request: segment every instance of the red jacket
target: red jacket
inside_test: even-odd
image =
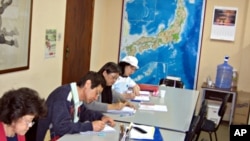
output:
[[[6,137],[4,129],[3,124],[4,123],[0,122],[0,141],[7,141],[7,137]],[[19,135],[17,135],[18,141],[26,141],[25,138],[25,136]]]

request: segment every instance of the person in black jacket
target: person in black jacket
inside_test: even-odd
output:
[[[106,116],[101,113],[97,111],[92,111],[88,109],[84,106],[83,102],[90,103],[98,99],[98,98],[106,84],[104,79],[101,75],[96,72],[90,71],[79,81],[76,83],[72,83],[61,86],[54,90],[47,98],[46,102],[48,109],[48,114],[45,119],[40,119],[38,122],[36,141],[44,141],[44,138],[48,129],[50,129],[51,141],[54,141],[66,134],[71,134],[83,132],[88,131],[100,131],[105,128],[105,124],[109,124],[111,126],[115,126],[115,122],[110,117]]]

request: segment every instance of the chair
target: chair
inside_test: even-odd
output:
[[[198,116],[200,116],[200,122],[198,123],[198,127],[196,131],[197,137],[196,136],[196,141],[198,141],[200,135],[201,129],[202,125],[203,127],[204,122],[206,119],[208,109],[207,108],[207,102],[205,99],[202,103]]]
[[[199,114],[197,116],[193,116],[189,130],[186,134],[186,136],[185,141],[197,141],[199,137],[201,130],[201,128],[206,117],[207,111],[207,102],[205,99],[202,103],[201,107],[199,111]]]
[[[167,86],[179,88],[183,88],[183,86],[184,86],[182,81],[178,80],[174,80],[165,78],[161,78],[163,79],[160,79],[159,85],[165,84]]]
[[[217,137],[216,131],[217,131],[220,125],[226,111],[228,99],[229,99],[230,94],[226,94],[224,98],[223,99],[218,112],[218,116],[220,116],[220,118],[218,124],[217,124],[211,120],[207,119],[205,119],[202,126],[201,127],[201,131],[207,132],[209,133],[210,141],[212,141],[212,133],[216,134],[215,135],[215,137],[216,141],[218,140]]]
[[[200,116],[197,116],[194,118],[193,119],[190,126],[189,131],[186,132],[185,140],[183,141],[195,141],[197,137],[196,131],[199,129],[199,124],[201,119]]]

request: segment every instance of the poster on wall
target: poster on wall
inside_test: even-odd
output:
[[[223,40],[228,41],[234,41],[235,37],[236,25],[237,17],[237,13],[238,9],[236,8],[230,7],[226,7],[216,6],[215,5],[214,10],[212,21],[211,35],[211,39]]]
[[[56,51],[56,34],[57,36],[56,31],[56,29],[48,29],[46,30],[45,41],[45,58],[51,58],[55,57]]]
[[[0,7],[0,74],[18,71],[25,70],[29,69],[30,51],[30,43],[31,35],[30,37],[31,29],[32,5],[33,1],[31,0],[24,0],[20,1],[16,0],[1,0]]]
[[[161,78],[165,78],[169,76],[179,77],[184,84],[184,87],[188,89],[195,89],[199,62],[200,49],[205,5],[206,1],[202,0],[142,0],[123,0],[123,6],[122,21],[119,54],[119,60],[128,55],[135,56],[138,60],[139,69],[135,71],[135,72],[131,77],[138,83],[158,85]]]

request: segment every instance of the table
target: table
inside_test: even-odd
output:
[[[155,97],[150,97],[150,102],[161,105],[167,105],[168,110],[167,112],[145,111],[141,110],[137,110],[135,114],[131,116],[122,117],[118,114],[114,114],[106,113],[105,114],[112,117],[117,123],[116,127],[116,132],[111,133],[107,133],[103,136],[98,135],[94,135],[68,134],[60,138],[58,141],[70,141],[68,140],[77,141],[87,140],[90,141],[97,141],[95,140],[102,141],[114,141],[119,139],[119,123],[130,124],[128,123],[132,122],[136,124],[141,124],[159,127],[163,140],[178,141],[183,141],[186,135],[186,131],[188,131],[194,112],[197,101],[199,95],[199,91],[195,90],[182,89],[164,86],[159,86],[159,91],[166,91],[165,98]]]
[[[92,135],[88,135],[74,134],[67,134],[60,138],[58,141],[84,141],[82,140],[91,141],[118,141],[119,137],[119,125],[118,123],[115,127],[116,131],[114,132],[108,133],[104,133],[106,134],[99,136],[101,135],[96,134]],[[185,137],[185,133],[176,132],[167,130],[160,129],[160,131],[164,141],[168,141],[166,140],[173,141],[184,141]]]
[[[195,109],[197,101],[199,95],[199,91],[193,90],[183,89],[164,86],[160,86],[159,91],[164,90],[162,91],[166,91],[165,97],[164,98],[156,97],[150,97],[150,102],[155,104],[162,105],[167,105],[168,112],[147,111],[145,110],[137,110],[135,114],[131,116],[128,116],[122,117],[118,114],[114,114],[106,113],[105,114],[111,117],[116,121],[129,123],[132,122],[139,124],[149,125],[152,126],[156,126],[162,129],[170,130],[184,133],[189,130],[190,125]]]
[[[231,105],[230,113],[229,124],[231,124],[233,120],[234,111],[235,107],[237,93],[236,89],[224,89],[213,87],[215,86],[210,87],[206,84],[208,83],[203,83],[202,88],[202,100],[207,99],[219,101],[223,98],[225,94],[230,94],[230,97],[228,102],[229,102],[233,103]]]

